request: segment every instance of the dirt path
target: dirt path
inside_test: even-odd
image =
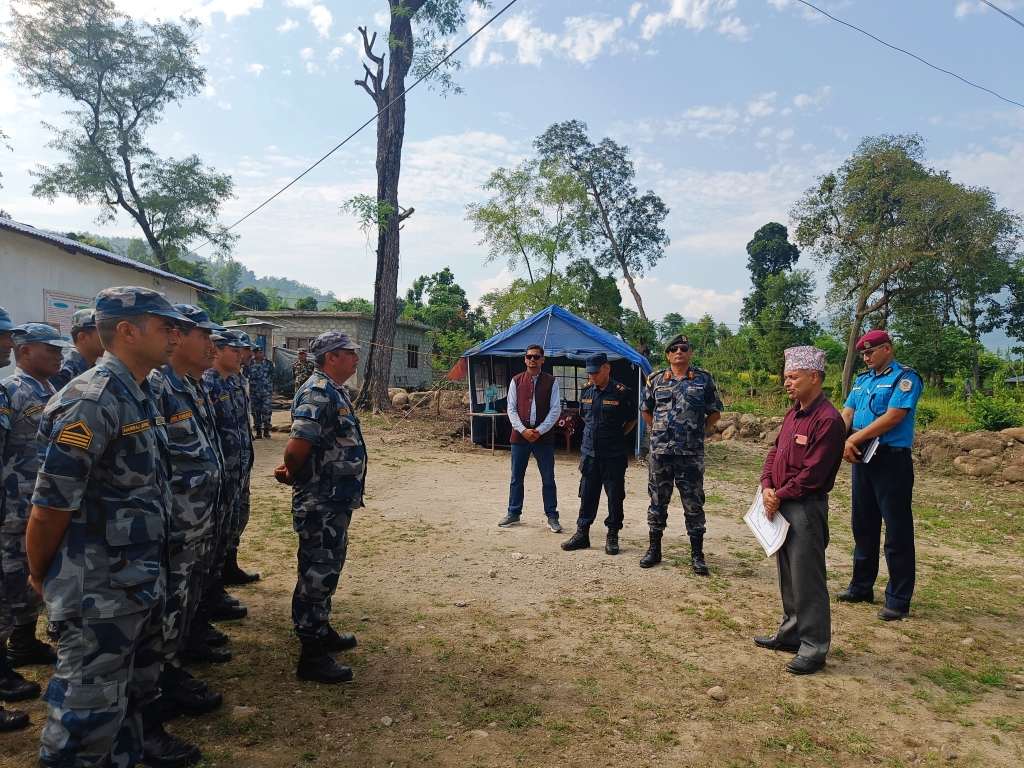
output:
[[[334,606],[334,626],[357,634],[360,645],[341,659],[355,668],[355,683],[332,687],[298,682],[293,674],[298,645],[290,630],[289,601],[294,582],[294,547],[288,491],[269,477],[283,450],[283,436],[258,443],[252,516],[240,560],[263,573],[261,583],[236,592],[251,609],[248,620],[220,626],[232,635],[233,663],[193,669],[228,699],[222,711],[202,718],[175,720],[169,729],[202,745],[205,766],[413,766],[616,765],[639,766],[902,766],[946,763],[942,750],[955,751],[959,765],[1020,766],[1024,711],[1012,675],[1023,671],[1020,492],[982,487],[975,498],[954,478],[918,479],[921,508],[919,598],[912,618],[895,626],[878,622],[870,605],[833,607],[834,649],[824,673],[797,679],[782,670],[789,656],[755,649],[751,636],[772,633],[780,617],[774,563],[765,559],[740,518],[750,501],[763,457],[749,446],[718,444],[708,454],[709,578],[694,577],[687,567],[688,545],[677,500],[670,511],[666,563],[645,572],[637,565],[646,543],[646,471],[630,466],[622,554],[609,558],[600,547],[569,554],[558,549],[576,522],[577,458],[558,453],[556,471],[565,536],[552,534],[543,525],[538,474],[528,472],[524,525],[507,531],[496,527],[508,500],[508,455],[386,432],[369,426],[371,453],[367,506],[353,521],[349,557]],[[850,574],[847,473],[833,495],[833,542],[828,551],[830,587],[841,588]],[[33,765],[44,707],[30,703],[34,727],[2,740],[0,765]],[[714,685],[725,689],[727,701],[713,701],[706,692]],[[968,501],[972,535],[958,531]]]

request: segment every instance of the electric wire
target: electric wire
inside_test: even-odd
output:
[[[1013,16],[1004,10],[995,5],[987,0],[979,0],[981,2],[997,11],[999,13],[1005,16],[1020,26],[1024,27],[1024,23]]]
[[[990,89],[968,80],[955,73],[937,66],[914,54],[904,49],[886,42],[863,29],[830,14],[806,0],[796,0],[804,5],[841,24],[869,37],[882,45],[911,57],[931,68],[955,78],[970,86],[988,93],[1007,103],[1024,108],[1024,104],[1005,97]]]
[[[263,208],[309,173],[327,159],[385,112],[399,100],[436,71],[485,29],[515,4],[519,0],[511,0],[507,4],[467,38],[409,86],[405,88],[384,107],[357,128],[342,141],[300,174],[244,216],[225,229],[225,233],[230,231]],[[193,254],[199,249],[211,243],[209,239],[189,251]]]

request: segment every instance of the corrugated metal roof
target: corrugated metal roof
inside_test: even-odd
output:
[[[372,321],[373,315],[369,313],[348,311],[292,310],[245,311],[237,314],[244,314],[250,322],[261,318],[282,319],[292,318],[305,319],[363,319]],[[398,316],[396,324],[401,326],[416,328],[426,331],[434,330],[432,326],[404,317]]]
[[[159,269],[133,259],[45,231],[23,223],[0,217],[0,228],[46,242],[72,254],[80,253],[102,261],[130,268],[183,284],[205,292],[213,292],[213,287]]]

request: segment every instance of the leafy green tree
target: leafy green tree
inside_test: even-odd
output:
[[[667,313],[662,320],[658,327],[660,339],[660,341],[665,342],[675,335],[682,332],[682,328],[686,325],[686,321],[684,317],[678,313]]]
[[[214,275],[214,284],[223,295],[224,293],[229,301],[233,302],[238,291],[239,282],[243,269],[242,265],[237,262],[233,259],[229,258],[224,261],[223,266],[218,269]]]
[[[471,309],[464,290],[455,280],[454,275],[448,267],[430,276],[421,276],[414,281],[406,296],[404,312],[406,316],[429,325],[434,329],[429,334],[434,354],[430,360],[436,372],[447,372],[466,349],[485,339],[485,325],[479,315]]]
[[[342,301],[334,301],[325,308],[329,311],[350,312],[360,312],[368,314],[373,314],[373,303],[363,298],[353,298],[353,299]]]
[[[308,296],[297,300],[296,300],[294,309],[302,311],[317,311],[318,307],[318,303],[316,298],[312,296]]]
[[[109,242],[85,233],[79,234],[72,232],[67,232],[64,237],[84,244],[111,252],[116,252],[113,247]]]
[[[270,309],[270,301],[264,293],[255,288],[250,286],[243,289],[235,296],[234,301],[236,305],[241,305],[249,308],[255,311],[266,311]]]
[[[572,120],[550,126],[534,143],[543,164],[556,163],[570,170],[587,194],[588,204],[583,212],[587,225],[581,232],[582,243],[594,251],[595,266],[600,269],[616,269],[621,271],[636,304],[639,317],[647,327],[652,327],[635,282],[635,278],[643,276],[645,268],[653,268],[662,257],[670,241],[662,225],[670,210],[652,190],[640,195],[634,183],[635,171],[632,161],[628,159],[629,149],[606,137],[595,145],[588,136],[586,122]]]
[[[744,300],[741,316],[744,322],[753,322],[766,307],[765,286],[766,278],[792,269],[799,258],[799,248],[788,241],[788,230],[784,225],[774,222],[770,222],[759,229],[746,247],[748,255],[747,267],[751,274],[753,290]]]
[[[811,319],[814,305],[815,280],[810,270],[795,270],[766,276],[762,283],[763,306],[752,326],[756,333],[755,341],[758,357],[763,369],[777,373],[781,381],[784,370],[784,350],[790,347],[808,345],[820,331],[818,324]]]
[[[3,46],[26,86],[40,93],[51,93],[73,101],[68,129],[45,125],[54,136],[48,145],[68,158],[54,166],[38,165],[32,173],[37,179],[32,194],[53,201],[61,194],[100,208],[98,222],[114,221],[119,210],[128,213],[142,230],[160,268],[168,271],[190,242],[203,237],[222,253],[230,252],[236,237],[216,222],[222,203],[233,196],[232,178],[208,168],[195,154],[179,160],[159,157],[146,141],[146,131],[159,122],[166,107],[196,95],[206,82],[206,70],[197,62],[199,21],[185,18],[180,24],[136,22],[118,10],[111,0],[25,0],[17,6],[10,6],[11,22]]]

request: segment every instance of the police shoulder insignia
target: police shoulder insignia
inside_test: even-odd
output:
[[[5,415],[9,416],[10,414],[10,409],[6,407],[0,406],[0,415]]]
[[[223,402],[229,400],[231,396],[230,397],[230,393],[225,393],[219,397],[219,401]]]
[[[182,421],[186,420],[192,417],[193,413],[191,410],[180,412],[172,415],[168,421],[168,423],[173,424]]]
[[[151,428],[151,423],[147,420],[143,420],[123,426],[121,432],[122,436],[131,435],[145,431]]]
[[[892,367],[890,366],[885,369],[880,375],[885,376],[885,375],[889,375],[892,371]]]
[[[83,449],[89,449],[93,437],[93,433],[84,421],[80,420],[59,429],[55,442],[61,444]]]
[[[25,410],[26,416],[32,416],[40,412],[45,409],[45,404],[39,404]]]
[[[913,383],[908,379],[905,378],[900,381],[899,387],[902,392],[908,392],[912,389]]]
[[[617,382],[616,387],[619,391],[623,391],[627,388],[622,384]]]

